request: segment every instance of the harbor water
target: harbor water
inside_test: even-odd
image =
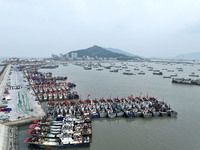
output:
[[[132,66],[127,65],[130,71],[137,75],[123,75],[123,70],[119,70],[117,73],[111,72],[107,69],[100,71],[96,71],[96,67],[91,70],[84,70],[82,67],[71,64],[64,66],[60,65],[57,69],[45,69],[39,70],[45,72],[52,72],[54,76],[68,76],[68,82],[74,82],[77,86],[73,90],[78,92],[82,100],[86,99],[90,95],[89,99],[112,98],[118,97],[119,98],[126,97],[131,95],[135,96],[151,96],[155,97],[159,100],[163,100],[168,103],[174,110],[178,112],[178,116],[176,118],[166,117],[155,117],[147,119],[141,118],[131,118],[119,117],[111,119],[109,118],[97,118],[92,120],[93,130],[93,137],[89,148],[79,148],[82,150],[120,150],[124,149],[129,150],[176,150],[199,150],[200,146],[200,116],[200,86],[192,85],[173,84],[170,78],[163,78],[163,76],[153,75],[152,71],[148,71],[148,67],[142,67],[142,63],[132,63]],[[191,78],[188,76],[193,72],[200,75],[200,65],[180,64],[176,64],[146,63],[149,66],[162,71],[164,75],[168,75],[177,73],[179,77]],[[28,125],[19,126],[19,149],[22,150],[24,149],[35,150],[26,143],[24,143],[24,139],[29,136],[26,132],[29,130]],[[163,68],[173,69],[175,72],[168,72]],[[141,70],[145,72],[145,75],[140,75],[137,73]],[[176,68],[182,67],[184,71],[178,72]],[[137,64],[139,71],[133,70]]]

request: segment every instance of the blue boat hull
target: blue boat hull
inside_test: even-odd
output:
[[[127,118],[131,118],[135,116],[134,114],[129,114],[125,113],[125,115]]]
[[[101,116],[98,114],[94,114],[96,115],[92,115],[91,118],[99,118]]]

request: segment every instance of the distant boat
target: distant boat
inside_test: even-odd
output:
[[[89,67],[84,67],[84,70],[91,70],[93,68]]]
[[[163,78],[171,78],[171,76],[163,76]]]
[[[118,69],[113,69],[115,70],[110,70],[110,72],[118,72]]]
[[[199,75],[198,75],[193,72],[188,76],[195,77],[199,77]]]
[[[99,68],[97,69],[95,70],[97,71],[102,71],[104,69]]]
[[[153,75],[163,75],[163,73],[159,71],[155,71],[154,70]]]
[[[57,65],[42,65],[41,68],[44,69],[50,69],[57,68],[59,66]]]
[[[136,75],[134,74],[131,72],[130,71],[130,70],[128,70],[122,73],[125,75]]]
[[[137,74],[144,75],[145,75],[145,72],[143,71],[141,71]]]

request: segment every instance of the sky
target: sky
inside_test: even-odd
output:
[[[74,50],[84,49],[96,45],[103,47],[120,49],[144,57],[171,57],[183,53],[200,52],[200,0],[0,0],[0,56],[17,57],[49,57],[53,54],[65,53]]]

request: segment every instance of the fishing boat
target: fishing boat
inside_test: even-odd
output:
[[[131,72],[123,72],[124,75],[136,75]]]
[[[102,118],[107,117],[108,113],[106,112],[105,108],[100,106],[100,109],[98,111],[101,119]]]
[[[145,75],[145,72],[143,71],[141,71],[137,74],[141,75]]]
[[[172,110],[172,112],[171,110],[168,114],[168,116],[173,117],[175,117],[179,114],[177,112]]]
[[[106,109],[107,113],[109,118],[113,118],[116,117],[116,114],[110,105],[108,105],[108,107]]]
[[[162,75],[164,74],[160,71],[155,71],[154,70],[153,75]]]
[[[41,149],[48,148],[71,148],[86,147],[90,146],[90,142],[89,139],[91,138],[87,137],[83,137],[80,139],[73,139],[70,137],[62,136],[64,137],[58,140],[56,138],[55,141],[52,141],[52,138],[47,140],[40,140],[42,139],[35,137],[31,138],[27,138],[23,141],[26,143],[28,143],[36,148],[43,148]]]
[[[134,117],[135,115],[132,109],[126,109],[125,111],[124,109],[125,116],[128,118]]]
[[[118,69],[112,69],[114,70],[110,70],[110,72],[118,72]]]
[[[142,112],[142,117],[144,118],[148,118],[152,117],[152,114],[149,110],[145,108]]]
[[[120,109],[116,109],[116,113],[117,117],[121,117],[124,116],[124,112]]]
[[[108,111],[108,117],[111,118],[115,118],[116,117],[116,113],[112,112],[113,111]]]

